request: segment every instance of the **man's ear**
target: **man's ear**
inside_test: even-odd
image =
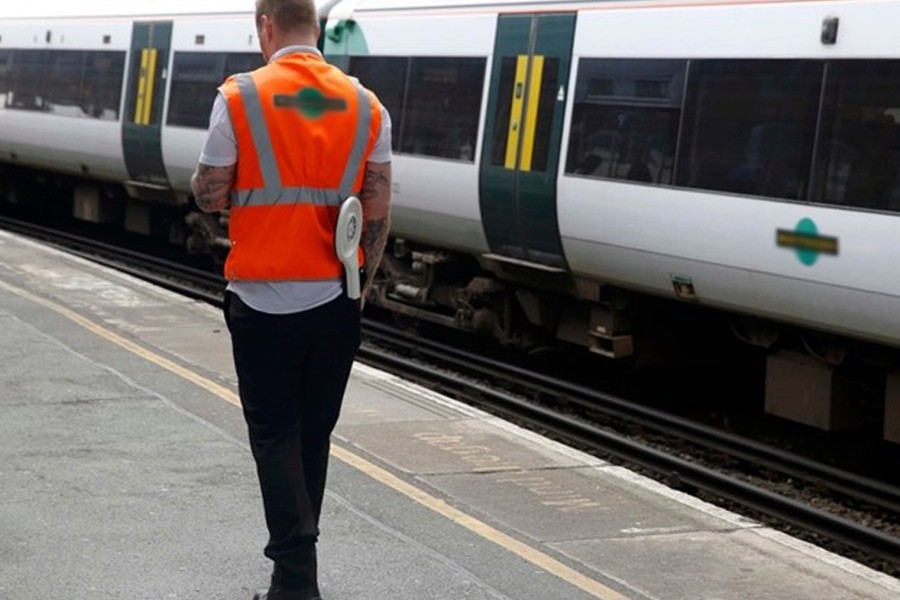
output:
[[[265,60],[268,61],[270,57],[270,49],[272,41],[273,29],[274,24],[271,18],[266,15],[262,15],[260,18],[257,29],[260,49]]]

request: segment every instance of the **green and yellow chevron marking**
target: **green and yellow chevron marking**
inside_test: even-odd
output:
[[[835,237],[819,235],[817,225],[809,217],[799,220],[794,230],[778,229],[776,235],[776,242],[779,247],[794,249],[800,262],[806,266],[814,266],[821,254],[837,256],[839,248],[839,240]]]
[[[288,108],[292,107],[297,109],[305,116],[312,119],[317,119],[327,112],[332,111],[337,111],[342,112],[347,110],[347,103],[344,99],[336,98],[329,98],[323,95],[321,91],[312,87],[302,88],[296,95],[281,94],[274,97],[275,106],[281,108]]]

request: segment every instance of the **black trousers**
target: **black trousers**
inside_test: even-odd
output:
[[[302,589],[314,587],[316,582],[315,545],[326,480],[331,434],[336,424],[353,361],[360,344],[360,310],[357,302],[343,296],[327,304],[305,312],[283,315],[262,314],[243,303],[237,295],[227,292],[225,304],[225,317],[231,336],[240,395],[262,494],[266,521],[270,537],[264,552],[275,563],[272,586]]]

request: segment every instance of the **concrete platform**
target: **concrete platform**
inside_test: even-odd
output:
[[[254,468],[239,407],[227,331],[217,310],[0,231],[0,600],[163,599],[246,599],[267,581],[270,565],[260,552],[266,538]],[[900,598],[900,582],[516,427],[393,376],[357,364],[336,435],[320,543],[321,585],[325,600],[472,599],[736,600],[741,599],[878,600]]]

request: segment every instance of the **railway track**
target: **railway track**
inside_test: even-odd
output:
[[[894,522],[900,519],[900,488],[842,470],[779,449],[610,395],[420,337],[409,336],[388,325],[364,318],[364,343],[359,356],[361,361],[416,380],[603,457],[623,462],[677,487],[713,499],[723,499],[733,508],[783,526],[821,545],[838,545],[834,549],[870,566],[895,575],[900,574],[900,536],[816,506],[793,495],[776,492],[764,482],[775,477],[823,489],[866,511],[880,512]],[[76,235],[0,217],[0,227],[34,238],[188,296],[221,306],[225,279],[206,271]],[[645,431],[690,445],[719,457],[712,462],[674,453],[618,432],[610,423]],[[716,466],[715,460],[746,465],[757,474],[744,477]]]
[[[631,467],[638,465],[651,476],[690,493],[701,492],[709,498],[727,500],[732,507],[791,526],[821,544],[824,538],[842,544],[854,559],[868,562],[894,574],[900,569],[900,537],[816,507],[795,497],[772,491],[770,487],[725,472],[694,456],[689,460],[650,444],[617,432],[635,425],[701,448],[703,453],[716,452],[715,462],[730,463],[737,459],[754,473],[766,471],[765,480],[775,477],[811,484],[841,495],[850,504],[858,503],[896,516],[900,514],[900,489],[775,448],[593,390],[531,372],[512,365],[499,363],[420,338],[401,340],[381,324],[371,324],[365,334],[394,347],[398,344],[424,359],[418,364],[396,351],[369,356],[372,365],[413,378],[502,415],[602,457],[616,459]],[[599,417],[613,417],[620,424],[615,430],[595,424]],[[559,406],[577,405],[581,411],[562,413]]]

